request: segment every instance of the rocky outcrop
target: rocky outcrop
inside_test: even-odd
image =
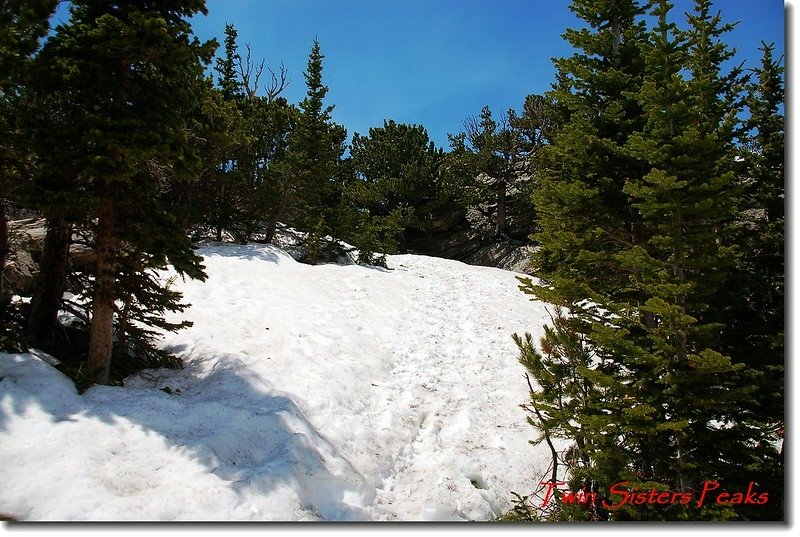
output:
[[[38,262],[40,258],[46,234],[46,221],[42,218],[28,218],[9,221],[9,253],[5,268],[5,274],[6,282],[12,291],[23,296],[28,296],[32,294],[36,276],[38,272]],[[92,248],[79,244],[73,244],[70,248],[70,260],[75,265],[89,268],[94,266],[95,256]]]
[[[528,201],[529,197],[524,191],[514,191],[509,193],[505,231],[499,236],[495,233],[496,204],[486,203],[459,210],[441,211],[424,222],[424,230],[409,230],[406,235],[405,246],[411,252],[458,260],[469,264],[496,267],[511,271],[527,274],[531,274],[530,259],[534,247],[528,237],[533,232],[533,209]]]
[[[514,272],[532,275],[530,264],[533,247],[532,245],[520,245],[519,243],[510,241],[502,241],[487,245],[477,249],[474,254],[462,260],[469,264],[495,267]]]

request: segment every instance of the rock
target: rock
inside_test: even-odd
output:
[[[525,237],[531,228],[531,223],[515,213],[524,211],[511,211],[507,227],[510,235],[495,237],[490,210],[482,206],[471,208],[465,211],[440,214],[426,221],[426,232],[408,232],[406,246],[410,252],[458,260],[469,264],[496,267],[511,271],[532,275],[529,261],[534,247]]]
[[[36,275],[38,272],[38,265],[34,261],[29,251],[23,250],[16,250],[12,247],[5,265],[5,270],[4,275],[7,283],[16,293],[24,296],[28,296],[32,295]]]
[[[38,261],[41,255],[46,234],[46,220],[42,218],[28,218],[24,219],[8,221],[9,235],[9,254],[6,262],[5,271],[6,280],[16,293],[27,297],[32,294],[38,269]],[[73,244],[70,248],[70,259],[73,264],[85,270],[92,270],[96,260],[95,252],[89,247],[79,244]]]
[[[505,240],[507,241],[496,242],[484,245],[475,250],[472,254],[461,260],[469,264],[484,266],[491,266],[514,272],[533,275],[530,265],[531,255],[534,249],[532,245],[521,245],[515,241]]]
[[[30,219],[17,220],[8,222],[9,238],[9,251],[4,270],[4,275],[9,286],[18,294],[28,296],[32,295],[36,275],[38,271],[38,265],[33,256],[41,253],[41,245],[44,241],[45,231],[43,219],[30,218]]]

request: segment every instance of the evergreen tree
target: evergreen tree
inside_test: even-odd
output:
[[[568,308],[568,314],[544,337],[543,348],[569,341],[572,351],[538,356],[530,340],[518,340],[524,362],[543,389],[532,393],[533,403],[548,408],[570,391],[582,393],[583,404],[575,419],[580,431],[565,431],[575,441],[572,480],[608,498],[610,484],[625,480],[638,489],[698,491],[706,480],[722,481],[735,490],[746,490],[751,467],[769,456],[769,449],[747,410],[755,390],[752,371],[725,354],[724,323],[727,314],[718,297],[731,282],[735,252],[730,231],[737,192],[734,179],[736,97],[742,83],[738,69],[723,75],[721,65],[731,54],[719,38],[731,27],[710,16],[708,2],[698,0],[687,31],[681,31],[668,19],[672,6],[665,0],[651,2],[656,25],[646,38],[614,23],[613,14],[634,13],[619,2],[603,4],[611,9],[600,19],[587,19],[591,26],[609,31],[605,40],[591,41],[589,31],[580,31],[584,45],[605,46],[611,54],[622,54],[627,45],[624,36],[637,36],[639,56],[630,68],[644,68],[638,76],[590,76],[585,64],[602,60],[581,55],[559,65],[574,67],[552,92],[558,107],[570,115],[547,152],[550,170],[536,196],[543,250],[535,256],[543,284],[526,283],[525,290]],[[690,504],[667,510],[629,505],[610,512],[592,512],[588,516],[615,519],[713,519],[745,516],[746,506],[717,506],[698,509]],[[612,102],[596,104],[596,98],[609,96],[606,82],[629,82]],[[562,378],[558,394],[551,389],[553,369],[565,364],[571,375]],[[576,0],[575,12],[595,16],[599,13]],[[594,103],[600,114],[586,114],[585,104]],[[640,110],[640,121],[623,112]]]
[[[238,35],[234,26],[228,23],[225,28],[224,56],[217,59],[215,70],[218,75],[218,84],[223,102],[232,107],[237,115],[235,121],[238,132],[237,141],[228,147],[228,152],[220,155],[212,172],[205,177],[210,181],[203,181],[202,192],[207,198],[207,222],[215,229],[217,242],[222,240],[224,230],[233,230],[242,219],[241,208],[245,180],[243,176],[241,158],[245,157],[251,140],[246,135],[250,130],[247,124],[251,117],[245,117],[244,104],[244,91],[236,69],[237,63],[241,61],[236,40]]]
[[[642,218],[644,241],[618,256],[622,271],[630,275],[630,286],[641,290],[642,300],[627,307],[639,314],[628,318],[629,333],[610,334],[603,344],[608,348],[618,347],[620,354],[635,343],[637,361],[625,360],[632,373],[632,387],[638,388],[650,409],[651,429],[641,441],[651,480],[667,483],[677,490],[694,490],[710,479],[723,480],[733,486],[736,476],[719,467],[720,459],[734,465],[750,438],[735,416],[754,390],[739,373],[743,365],[733,363],[721,350],[719,317],[715,315],[714,298],[730,277],[733,250],[724,231],[731,221],[734,198],[732,137],[724,102],[737,78],[722,79],[718,72],[724,53],[709,57],[707,37],[715,32],[717,21],[702,16],[692,19],[693,31],[685,35],[666,19],[672,6],[665,0],[656,3],[652,14],[659,19],[644,53],[648,71],[638,97],[648,120],[642,132],[631,137],[630,152],[646,161],[652,170],[640,178],[629,178],[625,189]],[[683,70],[702,65],[702,75],[684,79]],[[728,516],[706,510],[690,516]],[[626,337],[625,348],[613,339]],[[660,446],[663,452],[656,458],[651,454]],[[666,445],[673,453],[664,453]]]
[[[743,354],[751,356],[748,361],[764,364],[764,369],[769,371],[765,393],[773,394],[765,400],[764,415],[774,422],[783,423],[784,391],[783,379],[785,355],[785,283],[785,182],[784,143],[785,131],[782,110],[784,101],[783,66],[773,56],[773,45],[763,44],[761,66],[754,70],[755,80],[749,85],[747,103],[751,115],[745,126],[750,133],[746,158],[748,183],[745,188],[743,212],[751,221],[747,223],[742,263],[749,280],[744,295],[749,303],[749,314],[741,315],[743,319],[754,319],[752,326],[740,332],[748,336],[736,339],[744,348]]]
[[[187,139],[189,113],[197,99],[196,88],[213,51],[213,43],[202,44],[193,36],[186,18],[205,11],[204,0],[182,0],[159,2],[82,0],[72,3],[70,24],[59,26],[41,53],[40,95],[53,103],[54,117],[46,118],[41,124],[62,139],[70,140],[69,147],[51,147],[42,157],[76,172],[75,180],[65,184],[52,177],[42,177],[37,187],[45,204],[60,200],[72,218],[80,215],[91,229],[97,261],[91,293],[92,307],[88,369],[96,383],[108,383],[114,336],[115,301],[120,298],[119,271],[130,262],[125,257],[135,255],[134,269],[158,268],[169,262],[182,274],[203,278],[202,268],[184,232],[166,209],[163,193],[167,185],[196,177],[200,164]],[[40,128],[38,136],[49,136]]]
[[[469,118],[465,123],[467,138],[474,152],[473,164],[477,175],[475,183],[477,190],[476,196],[480,201],[491,200],[494,211],[492,217],[494,225],[494,234],[499,236],[503,231],[505,224],[508,186],[511,170],[511,160],[514,149],[513,139],[505,125],[500,126],[495,120],[489,107],[484,105],[478,118]]]
[[[464,124],[465,132],[449,157],[451,164],[448,168],[454,170],[459,165],[465,175],[463,181],[470,191],[467,204],[473,213],[478,213],[489,224],[477,227],[491,228],[490,232],[495,240],[527,240],[532,228],[529,182],[533,161],[538,151],[544,144],[544,128],[551,130],[551,118],[547,100],[539,96],[527,96],[521,116],[512,108],[496,120],[488,106],[483,107],[480,116],[468,118]]]
[[[537,344],[528,333],[524,338],[514,334],[514,340],[520,350],[519,360],[535,380],[535,384],[528,378],[530,401],[523,407],[529,411],[528,422],[540,432],[541,436],[531,443],[546,442],[551,452],[550,474],[546,478],[553,484],[558,483],[563,473],[558,470],[563,465],[567,470],[569,489],[597,492],[596,484],[583,473],[595,463],[594,436],[591,424],[594,416],[601,415],[604,409],[597,406],[600,399],[597,394],[601,388],[594,383],[589,372],[595,369],[594,356],[585,338],[560,308],[552,318],[552,325],[543,327],[545,334],[538,343],[543,352],[537,350]],[[548,512],[550,520],[600,519],[599,506],[591,505],[588,513],[580,506],[571,506],[560,502],[561,489],[555,486],[551,492],[555,494]],[[559,453],[554,444],[555,438],[569,438],[574,444],[563,453]]]
[[[290,166],[290,137],[298,122],[299,110],[282,97],[277,99],[262,101],[264,107],[262,132],[263,136],[260,140],[261,153],[266,156],[262,170],[262,179],[259,185],[259,195],[255,198],[267,223],[264,240],[269,243],[274,240],[278,224],[289,216],[292,196],[293,176]]]
[[[734,234],[738,247],[736,277],[723,297],[729,306],[724,334],[729,354],[748,366],[758,387],[757,396],[746,407],[750,412],[745,423],[761,433],[743,466],[747,471],[745,477],[764,483],[772,498],[766,509],[753,509],[750,518],[783,519],[785,515],[782,501],[784,485],[783,432],[785,425],[785,273],[784,252],[785,248],[784,121],[782,110],[784,99],[783,70],[780,60],[773,57],[773,47],[764,43],[760,67],[753,69],[753,81],[748,84],[746,99],[749,116],[745,123],[746,132],[741,171],[741,192]],[[778,452],[771,447],[780,444]]]
[[[240,80],[236,68],[238,62],[241,62],[241,57],[239,53],[237,44],[238,32],[232,24],[226,24],[224,32],[225,36],[224,43],[224,56],[217,59],[215,70],[218,76],[218,85],[225,100],[230,101],[243,96],[242,82]]]
[[[623,364],[598,341],[589,338],[593,331],[611,325],[617,311],[608,296],[621,300],[633,294],[614,257],[641,235],[641,225],[623,190],[628,177],[644,175],[645,164],[629,153],[626,146],[631,136],[645,127],[643,113],[636,96],[644,77],[643,47],[646,28],[639,18],[644,12],[637,1],[603,1],[574,0],[570,9],[588,25],[580,30],[568,29],[563,36],[577,51],[573,56],[554,60],[558,71],[558,82],[547,96],[552,102],[554,114],[561,118],[559,127],[552,135],[552,142],[540,151],[542,160],[533,196],[538,232],[532,237],[540,246],[533,259],[534,272],[544,281],[540,286],[525,281],[521,289],[566,310],[558,329],[560,339],[579,342],[582,350],[565,363],[575,369],[564,381],[566,391],[583,393],[582,409],[573,422],[581,435],[563,431],[573,442],[570,486],[607,496],[610,485],[633,476],[631,462],[638,447],[627,422],[646,418],[646,406],[631,407],[631,401],[626,399]],[[532,346],[519,341],[523,359],[535,363]],[[531,368],[535,382],[541,383],[540,368]],[[546,356],[545,364],[557,357]],[[558,404],[558,400],[550,398],[550,404]]]
[[[189,130],[189,142],[199,157],[202,164],[197,180],[173,185],[169,200],[170,212],[176,216],[180,227],[203,236],[208,227],[216,231],[219,241],[223,231],[230,223],[222,212],[222,207],[232,210],[224,195],[232,180],[225,175],[232,169],[232,156],[248,142],[244,119],[236,103],[225,99],[222,91],[215,86],[211,78],[200,81],[196,89],[197,99],[191,114],[193,118]]]
[[[639,224],[623,190],[626,178],[643,174],[644,164],[629,154],[625,147],[629,137],[642,129],[644,120],[641,108],[634,96],[640,87],[644,71],[641,49],[645,31],[644,23],[637,19],[644,12],[637,1],[593,1],[575,0],[570,7],[589,26],[580,30],[568,29],[563,36],[577,51],[573,56],[554,60],[559,82],[548,95],[564,122],[552,136],[552,144],[542,151],[543,170],[538,176],[534,198],[538,231],[533,238],[540,246],[534,260],[537,272],[558,290],[552,293],[540,288],[541,299],[567,307],[571,301],[600,298],[604,293],[625,289],[624,277],[615,270],[612,253],[637,240]]]
[[[298,228],[309,233],[309,242],[320,241],[325,234],[336,234],[338,226],[342,220],[340,216],[343,201],[340,168],[340,161],[345,149],[346,130],[332,121],[331,114],[334,106],[327,106],[324,101],[329,89],[322,83],[323,57],[319,42],[315,39],[309,57],[307,69],[304,75],[307,87],[307,95],[299,105],[300,111],[296,125],[289,138],[289,148],[288,163],[295,180],[294,194],[291,204],[291,223]],[[318,259],[312,256],[309,261],[314,264]],[[316,247],[310,251],[319,251]]]
[[[237,161],[242,181],[242,189],[241,200],[237,208],[240,214],[238,234],[243,241],[249,241],[254,232],[266,222],[266,234],[265,238],[268,242],[273,239],[278,221],[284,217],[288,200],[291,172],[287,167],[290,134],[295,127],[298,114],[297,109],[281,97],[275,99],[259,96],[252,96],[242,104],[242,112],[249,137],[249,143],[237,157]]]
[[[5,313],[11,297],[6,291],[4,271],[8,253],[8,232],[6,212],[7,199],[14,194],[30,174],[33,158],[19,126],[20,106],[32,58],[49,27],[49,18],[55,10],[58,0],[8,0],[0,3],[0,96],[0,335],[5,335]]]
[[[227,118],[220,126],[227,125],[227,130],[216,130],[206,133],[214,137],[215,143],[202,143],[210,152],[203,173],[199,182],[192,190],[195,194],[192,198],[197,210],[197,221],[214,229],[218,241],[223,240],[223,232],[229,232],[239,242],[248,242],[266,222],[265,240],[269,242],[274,236],[278,221],[286,216],[292,187],[291,174],[285,161],[288,152],[289,136],[297,120],[297,110],[280,95],[288,83],[282,69],[280,82],[275,76],[268,86],[260,87],[265,62],[253,65],[249,45],[244,59],[239,52],[236,29],[230,23],[225,30],[225,44],[224,55],[216,60],[218,95],[212,96],[213,106],[207,110],[220,120]]]
[[[407,238],[405,233],[406,228],[423,229],[425,221],[442,200],[438,178],[438,172],[443,152],[430,141],[426,130],[423,126],[399,124],[389,120],[381,127],[371,128],[367,136],[354,134],[347,163],[351,168],[355,178],[347,188],[347,193],[357,220],[354,225],[355,244],[367,258],[374,252],[394,253],[407,248]]]

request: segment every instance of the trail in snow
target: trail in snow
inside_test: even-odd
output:
[[[487,484],[504,481],[503,473],[524,462],[509,454],[505,429],[519,430],[519,391],[510,385],[521,378],[506,369],[508,385],[497,374],[509,365],[498,349],[509,350],[509,333],[504,326],[506,319],[497,316],[497,306],[519,291],[506,280],[486,279],[487,269],[472,270],[451,261],[430,262],[415,256],[399,256],[393,259],[398,271],[404,271],[417,278],[414,293],[421,298],[416,302],[417,312],[403,318],[404,347],[397,348],[397,359],[386,386],[386,395],[377,401],[376,409],[393,409],[394,418],[407,424],[408,437],[388,472],[382,472],[383,480],[377,503],[388,518],[401,517],[411,508],[423,518],[434,519],[445,517],[487,519],[500,514],[507,506],[508,490],[497,490]],[[391,506],[398,498],[409,499],[401,502],[401,513]],[[498,459],[508,461],[498,467]],[[431,473],[438,474],[435,480],[430,479]]]
[[[96,386],[80,397],[58,373],[31,356],[0,356],[0,480],[8,484],[0,493],[0,510],[24,519],[241,520],[489,520],[510,507],[510,490],[530,494],[548,467],[548,449],[527,443],[535,435],[518,405],[526,400],[527,390],[511,334],[528,330],[537,335],[548,318],[544,307],[518,291],[514,273],[415,255],[389,256],[389,270],[358,266],[302,266],[277,247],[220,245],[201,249],[209,277],[207,282],[176,282],[191,307],[183,315],[195,325],[165,338],[164,345],[185,359],[184,371],[154,370],[129,379],[125,389]]]

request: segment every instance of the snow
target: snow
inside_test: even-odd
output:
[[[527,400],[527,388],[511,333],[530,331],[537,340],[549,318],[544,306],[519,291],[515,273],[416,255],[388,256],[390,270],[356,265],[303,265],[273,245],[215,245],[201,248],[208,275],[207,282],[177,280],[174,284],[192,306],[180,315],[194,326],[164,337],[163,346],[184,358],[184,370],[149,370],[128,379],[124,388],[96,386],[80,396],[67,378],[33,354],[0,355],[0,513],[22,520],[220,520],[384,520],[388,521],[491,520],[511,507],[511,491],[530,495],[548,470],[549,449],[528,443],[537,436],[519,405]]]

